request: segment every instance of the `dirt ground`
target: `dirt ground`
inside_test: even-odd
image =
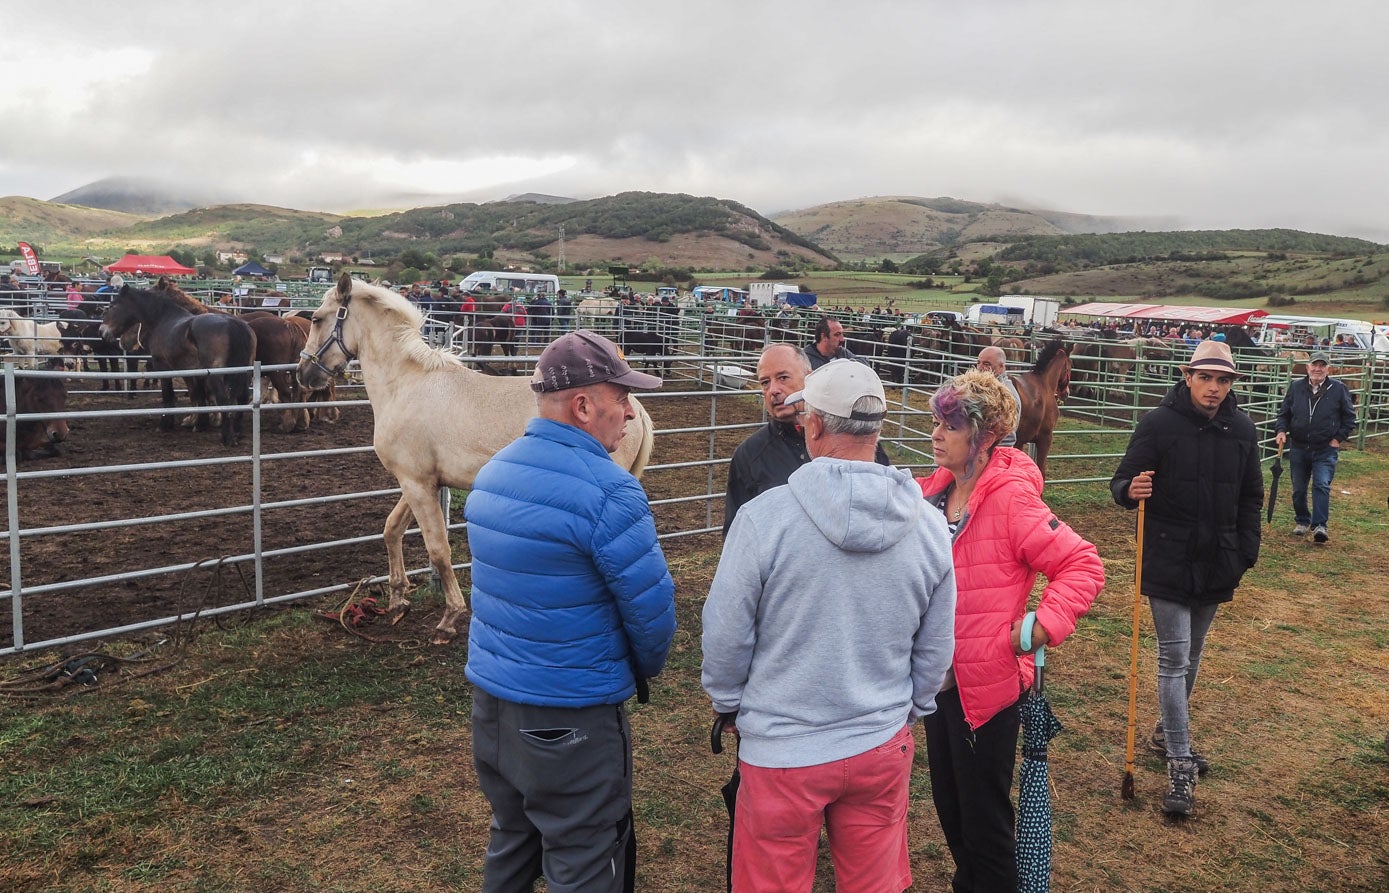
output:
[[[478,890],[489,812],[472,772],[463,638],[446,648],[423,648],[442,605],[431,595],[393,632],[399,645],[370,645],[325,622],[269,623],[233,650],[220,633],[200,637],[171,671],[109,690],[108,706],[124,718],[45,746],[36,765],[9,763],[27,777],[16,812],[55,812],[67,823],[51,853],[11,838],[15,859],[0,858],[0,887],[32,892],[91,890]],[[1222,609],[1208,647],[1194,709],[1194,731],[1216,767],[1198,787],[1198,815],[1178,824],[1161,816],[1164,765],[1141,745],[1156,713],[1151,623],[1143,609],[1137,800],[1122,801],[1133,565],[1133,516],[1062,487],[1047,491],[1053,509],[1100,548],[1110,582],[1075,634],[1049,660],[1050,699],[1066,729],[1051,746],[1055,889],[1081,891],[1383,891],[1389,870],[1389,765],[1382,748],[1389,713],[1389,646],[1385,637],[1384,478],[1354,475],[1378,455],[1349,453],[1336,482],[1337,541],[1320,551],[1275,529],[1234,603]],[[726,817],[718,793],[733,761],[708,753],[709,706],[699,684],[699,611],[719,557],[719,536],[706,534],[665,540],[681,627],[649,705],[632,705],[637,822],[641,850],[638,889],[661,892],[721,890]],[[195,776],[124,815],[85,814],[74,802],[48,802],[45,772],[123,772],[123,762],[101,750],[150,740],[188,748],[181,725],[204,698],[226,719],[182,761],[235,759],[237,737],[259,734],[306,742],[275,774],[274,792],[264,797],[198,789]],[[250,490],[246,470],[212,465],[156,477],[61,478],[25,484],[25,526],[216,506]],[[23,554],[53,580],[157,562],[169,564],[244,552],[248,521],[213,517],[113,533],[81,533]],[[163,614],[207,600],[210,572],[89,587],[81,593],[25,601],[28,637]],[[149,418],[78,422],[66,456],[24,465],[33,469],[224,454],[212,434],[159,433]],[[373,454],[268,466],[265,489],[270,500],[391,486]],[[331,503],[267,514],[266,549],[306,541],[325,529],[343,535],[378,533],[392,497],[373,504]],[[378,542],[291,558],[267,568],[266,593],[345,582],[385,570]],[[916,890],[948,890],[951,864],[931,804],[920,728],[908,832]],[[336,425],[301,435],[266,434],[273,450],[369,442],[369,409],[359,406]],[[244,699],[299,672],[319,682],[293,710],[259,714]],[[643,482],[653,499],[688,494],[710,474],[702,467],[650,473]],[[647,403],[661,430],[708,422],[708,400]],[[719,523],[701,502],[656,508],[662,531]],[[709,455],[707,435],[658,436],[657,463]],[[334,674],[378,673],[385,695],[333,700]],[[89,698],[32,707],[36,720],[102,707]],[[721,399],[718,421],[755,421],[757,401]],[[747,431],[720,433],[714,451],[725,456]],[[816,891],[834,889],[823,859]],[[285,613],[332,606],[326,597]],[[410,547],[411,567],[424,563],[417,542]]]

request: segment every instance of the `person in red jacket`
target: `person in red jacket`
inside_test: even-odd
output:
[[[1055,516],[1042,499],[1043,477],[1026,453],[997,444],[1012,429],[1017,404],[994,376],[974,369],[945,383],[932,397],[934,474],[918,480],[926,499],[944,513],[951,535],[957,582],[956,645],[952,669],[937,699],[937,711],[924,719],[933,801],[956,867],[952,883],[955,893],[1017,890],[1015,819],[1011,796],[1020,724],[1019,705],[1035,674],[1034,658],[1021,649],[1020,631],[1037,574],[1048,580],[1036,609],[1032,646],[1061,644],[1104,586],[1104,571],[1096,548]]]

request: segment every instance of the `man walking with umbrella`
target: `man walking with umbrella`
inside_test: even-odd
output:
[[[1254,565],[1259,555],[1263,482],[1255,425],[1240,408],[1231,387],[1241,376],[1225,343],[1205,340],[1197,346],[1183,374],[1157,407],[1140,421],[1109,487],[1117,503],[1132,510],[1146,500],[1146,524],[1142,547],[1141,594],[1148,597],[1158,641],[1158,698],[1162,717],[1153,739],[1167,756],[1169,784],[1162,808],[1170,815],[1188,815],[1193,811],[1196,776],[1206,768],[1206,759],[1191,747],[1188,710],[1206,636],[1220,604],[1231,600],[1244,572]]]
[[[736,714],[742,779],[734,825],[733,888],[741,892],[811,890],[820,829],[826,826],[839,891],[901,891],[911,884],[906,832],[909,782],[914,750],[911,723],[932,710],[954,650],[955,579],[945,521],[924,502],[908,474],[874,463],[874,450],[886,409],[883,386],[869,366],[836,359],[806,377],[804,389],[785,397],[786,404],[801,404],[810,462],[793,472],[786,485],[770,489],[743,505],[731,527],[703,613],[703,684],[718,715]]]

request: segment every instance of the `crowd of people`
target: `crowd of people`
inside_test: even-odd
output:
[[[722,554],[702,609],[702,683],[721,731],[737,734],[740,783],[732,833],[730,883],[735,891],[810,890],[823,832],[841,891],[900,891],[912,884],[907,832],[916,721],[923,722],[933,807],[954,863],[953,891],[1014,891],[1018,886],[1013,788],[1022,701],[1032,681],[1036,649],[1064,644],[1106,583],[1098,550],[1047,507],[1040,471],[1025,452],[1004,444],[1017,425],[1018,402],[991,354],[931,395],[933,473],[918,479],[891,467],[879,441],[888,403],[874,369],[842,352],[831,325],[806,344],[774,343],[762,350],[756,373],[768,422],[739,446],[730,462]],[[661,379],[631,369],[612,342],[580,329],[547,346],[532,380],[540,415],[481,471],[465,508],[475,564],[468,676],[475,686],[474,762],[494,815],[486,855],[484,890],[526,890],[543,875],[552,889],[630,891],[636,859],[631,798],[632,749],[624,704],[662,670],[675,631],[674,590],[641,484],[603,458],[619,444],[632,390],[659,388]],[[1232,389],[1242,375],[1226,343],[1201,339],[1162,403],[1140,421],[1109,485],[1117,504],[1147,513],[1141,583],[1157,633],[1159,718],[1149,744],[1167,761],[1163,811],[1179,818],[1194,813],[1196,781],[1212,764],[1192,743],[1190,704],[1203,649],[1217,612],[1259,557],[1263,487],[1257,433]],[[1307,379],[1290,388],[1277,430],[1307,456],[1294,462],[1298,525],[1325,530],[1324,452],[1344,442],[1355,422],[1318,354]],[[1306,476],[1317,490],[1312,515],[1305,517]]]

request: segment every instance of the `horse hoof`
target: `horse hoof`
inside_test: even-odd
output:
[[[447,633],[437,628],[431,640],[431,645],[441,646],[451,644],[457,633]]]
[[[403,604],[394,606],[389,609],[386,616],[391,626],[396,625],[408,615],[410,611],[410,606],[408,602]]]

